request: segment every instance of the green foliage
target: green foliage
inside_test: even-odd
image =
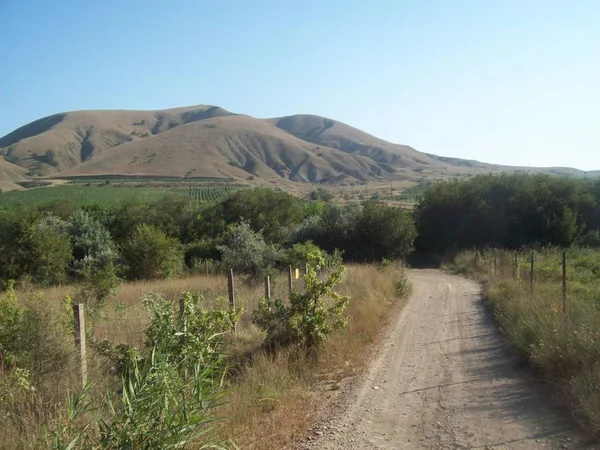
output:
[[[222,253],[222,261],[224,266],[229,269],[233,269],[237,273],[241,273],[256,276],[264,274],[265,272],[274,267],[277,261],[281,260],[283,254],[281,250],[278,246],[266,243],[261,232],[255,232],[247,221],[231,226],[227,235],[225,244],[217,247]]]
[[[311,254],[317,253],[322,251],[318,247],[310,241],[305,241],[307,242],[294,244],[290,249],[286,250],[284,259],[285,265],[290,265],[295,268],[300,268],[309,262],[309,258]]]
[[[412,244],[416,237],[416,230],[412,218],[402,209],[388,206],[373,202],[366,202],[361,215],[356,226],[354,235],[355,243],[353,257],[357,259],[372,260],[379,260],[383,258],[398,259],[408,255],[412,250]]]
[[[324,281],[319,280],[318,271],[323,267],[325,260],[320,252],[309,253],[308,272],[305,276],[305,293],[291,293],[288,306],[282,299],[271,300],[266,298],[261,298],[257,308],[253,313],[253,322],[267,333],[266,344],[271,347],[289,345],[298,345],[309,351],[316,351],[320,345],[332,331],[346,326],[347,322],[344,311],[350,299],[334,291],[335,286],[340,282],[344,271],[343,266],[334,272]]]
[[[443,253],[446,249],[493,248],[517,248],[530,245],[550,245],[569,246],[576,242],[586,229],[597,229],[600,225],[600,184],[587,181],[538,175],[481,175],[466,181],[446,181],[437,184],[426,191],[415,212],[418,231],[417,248],[423,252]]]
[[[311,191],[309,195],[309,199],[315,201],[316,201],[320,200],[324,202],[328,202],[332,200],[333,198],[333,194],[331,194],[331,192],[327,190],[322,188],[318,188],[318,189]]]
[[[122,255],[125,265],[128,278],[137,279],[168,278],[180,273],[183,267],[183,249],[178,239],[170,237],[162,231],[152,226],[143,224],[138,226],[133,236],[123,245]]]
[[[0,350],[3,355],[4,361],[0,360],[0,367],[5,364],[12,365],[17,362],[19,349],[24,330],[23,313],[18,303],[18,299],[14,287],[14,281],[10,280],[4,295],[0,299]]]
[[[105,204],[116,205],[126,200],[134,199],[143,200],[158,200],[164,196],[164,190],[153,188],[83,186],[64,185],[62,186],[56,186],[49,189],[36,189],[20,191],[13,191],[5,193],[0,197],[0,206],[11,207],[21,205],[26,206],[47,204],[50,202],[60,202],[68,199],[76,205],[80,206],[96,204]]]
[[[194,187],[174,188],[168,189],[168,192],[180,195],[185,195],[190,197],[199,203],[221,201],[229,196],[229,195],[244,187],[238,186],[219,186],[215,187],[211,186],[205,187]],[[253,176],[249,176],[249,180],[254,178]]]
[[[301,200],[291,195],[271,189],[258,188],[256,189],[246,189],[236,192],[219,204],[214,212],[214,216],[217,220],[221,219],[230,224],[247,221],[253,230],[258,231],[262,230],[264,238],[267,242],[280,242],[282,230],[292,229],[303,217],[303,211]]]
[[[143,355],[134,349],[123,347],[117,349],[110,343],[104,348],[112,349],[122,370],[122,387],[120,396],[109,396],[109,418],[101,420],[99,426],[103,448],[157,449],[183,448],[195,443],[202,448],[225,448],[209,440],[209,432],[217,419],[212,411],[223,399],[223,382],[226,370],[223,358],[224,334],[231,329],[239,319],[241,312],[226,308],[207,311],[202,308],[203,297],[198,293],[184,292],[181,299],[185,307],[185,315],[177,317],[171,303],[158,294],[148,296],[142,301],[151,314],[151,322],[146,331],[146,346],[148,353]]]
[[[115,293],[119,280],[117,276],[116,262],[117,252],[109,231],[98,221],[82,210],[77,210],[71,219],[69,231],[73,248],[73,267],[78,277],[82,281],[76,301],[84,303],[93,309],[103,304],[107,298]]]

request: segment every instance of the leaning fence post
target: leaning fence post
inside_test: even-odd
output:
[[[289,293],[292,294],[293,290],[293,276],[292,267],[290,264],[288,274],[288,285]]]
[[[530,297],[533,298],[534,288],[534,280],[535,260],[535,252],[531,252],[531,257],[530,278]]]
[[[235,307],[235,291],[234,280],[233,269],[230,269],[228,273],[228,288],[229,302],[230,308],[234,309]],[[234,328],[233,326],[234,331],[236,330],[236,326],[234,323]]]
[[[79,355],[80,371],[82,385],[85,389],[87,382],[87,364],[86,341],[85,329],[84,306],[83,304],[74,304],[73,306],[75,341],[75,345]]]
[[[562,255],[562,283],[563,303],[562,307],[563,306],[562,310],[563,314],[566,314],[567,310],[567,264],[566,251],[564,251]]]
[[[265,281],[265,297],[266,299],[270,299],[271,298],[271,294],[270,277],[268,276],[266,276]]]

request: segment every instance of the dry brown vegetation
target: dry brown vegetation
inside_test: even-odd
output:
[[[447,177],[461,177],[476,173],[522,170],[528,169],[493,165],[426,154],[407,146],[390,143],[343,123],[314,115],[298,115],[265,120],[232,113],[216,106],[202,105],[189,107],[152,111],[81,111],[62,113],[42,118],[18,129],[0,139],[0,156],[27,170],[29,176],[69,176],[97,174],[195,176],[200,177],[231,177],[237,180],[259,180],[264,183],[288,184],[292,182],[327,182],[351,185],[363,182],[387,180],[435,179]],[[583,173],[570,169],[532,169],[551,173],[577,175]],[[10,181],[0,169],[0,182]]]
[[[502,251],[488,252],[487,257],[473,252],[465,252],[458,255],[452,265],[452,269],[483,281],[487,283],[487,297],[498,321],[509,342],[534,369],[539,376],[553,385],[557,393],[587,431],[598,437],[600,433],[600,297],[597,285],[600,274],[600,255],[597,251],[572,249],[567,252],[567,297],[563,307],[561,251],[551,250],[536,253],[533,293],[530,284],[530,253],[519,253],[515,264],[515,253]]]
[[[250,285],[237,280],[237,300],[244,312],[235,335],[229,336],[227,348],[231,368],[227,402],[218,412],[227,418],[216,431],[217,437],[231,439],[241,448],[258,449],[278,449],[305,433],[315,417],[317,406],[326,400],[348,377],[358,373],[368,354],[367,349],[377,338],[393,309],[400,305],[408,290],[402,269],[397,267],[382,268],[374,265],[350,265],[337,291],[352,297],[347,313],[349,320],[348,328],[335,333],[326,341],[317,358],[302,356],[291,350],[283,350],[273,354],[262,349],[263,333],[251,323],[251,313],[265,289],[262,285]],[[39,321],[44,324],[37,336],[40,341],[60,345],[52,350],[42,344],[38,357],[41,363],[61,357],[62,367],[53,369],[43,383],[36,385],[36,392],[27,398],[15,398],[4,404],[1,412],[11,419],[2,422],[0,433],[11,448],[27,448],[40,433],[42,425],[51,423],[64,405],[66,389],[75,390],[79,384],[71,338],[61,333],[62,321],[66,316],[61,298],[74,292],[74,286],[56,287],[39,292],[25,286],[18,291],[19,300],[31,305],[40,314]],[[140,303],[141,296],[150,292],[158,292],[173,300],[179,299],[181,291],[200,291],[209,303],[227,293],[227,279],[222,276],[191,276],[186,278],[157,281],[125,283],[120,286],[117,295],[109,300],[99,317],[88,319],[97,338],[109,338],[113,342],[140,346],[144,341],[143,331],[148,318]],[[102,396],[111,382],[110,370],[103,358],[91,353],[89,357],[90,377],[94,384],[92,396]],[[285,297],[287,292],[286,277],[274,279],[272,287],[273,296]],[[295,282],[295,289],[302,289],[302,279]],[[28,397],[27,391],[20,390],[20,396]]]

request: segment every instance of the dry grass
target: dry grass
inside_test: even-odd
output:
[[[343,379],[359,372],[365,360],[368,348],[376,339],[392,308],[399,300],[398,287],[404,273],[397,268],[382,269],[369,265],[353,265],[348,267],[339,291],[352,297],[347,313],[349,318],[348,328],[335,333],[326,341],[318,358],[309,359],[288,349],[271,355],[261,347],[265,335],[251,323],[251,313],[264,291],[264,285],[251,285],[236,279],[236,302],[245,309],[236,334],[229,337],[227,349],[232,367],[227,403],[221,409],[220,414],[227,418],[216,432],[219,437],[231,438],[240,448],[263,449],[279,449],[305,433],[313,420],[317,405],[328,397]],[[102,313],[93,324],[95,337],[109,339],[113,342],[141,346],[144,340],[143,332],[148,320],[145,310],[139,304],[145,293],[158,292],[175,302],[183,291],[201,291],[208,305],[227,293],[227,279],[222,276],[192,276],[173,280],[127,283],[120,286],[116,296],[108,301]],[[12,448],[25,448],[32,436],[38,434],[41,424],[49,423],[64,402],[66,388],[78,385],[70,338],[66,341],[71,359],[66,367],[67,377],[60,375],[58,371],[48,374],[48,381],[44,386],[44,404],[17,401],[11,412],[22,416],[18,420],[0,424],[0,434],[7,436]],[[104,360],[89,351],[90,376],[96,385],[92,396],[98,398],[102,396],[114,381]],[[43,307],[48,317],[58,317],[62,314],[60,306],[65,294],[74,295],[76,288],[68,286],[45,289]],[[287,295],[287,278],[281,277],[272,281],[272,296],[283,298]],[[18,293],[23,298],[32,296],[32,290],[23,290]],[[296,280],[294,289],[302,289],[302,280]],[[34,415],[36,408],[46,413],[43,417]]]
[[[587,430],[592,434],[600,437],[600,293],[597,288],[600,277],[600,252],[572,250],[568,254],[568,292],[566,314],[562,314],[561,253],[551,251],[537,254],[533,296],[530,292],[528,255],[521,255],[517,271],[512,263],[514,255],[498,252],[485,259],[470,253],[459,256],[456,267],[462,272],[488,282],[488,298],[497,319],[508,340],[543,378],[556,386],[557,390]]]

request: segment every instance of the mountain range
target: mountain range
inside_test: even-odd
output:
[[[230,112],[218,106],[201,105],[196,106],[154,111],[112,110],[77,111],[57,114],[42,118],[17,129],[0,139],[0,188],[8,189],[17,182],[31,178],[56,178],[89,175],[145,175],[189,177],[233,178],[239,180],[250,180],[349,184],[398,179],[408,179],[417,175],[424,178],[434,178],[500,171],[542,172],[560,175],[583,176],[583,172],[567,168],[528,168],[493,165],[470,160],[438,156],[420,152],[409,146],[390,143],[338,121],[314,115],[298,115],[269,119],[262,119]]]

